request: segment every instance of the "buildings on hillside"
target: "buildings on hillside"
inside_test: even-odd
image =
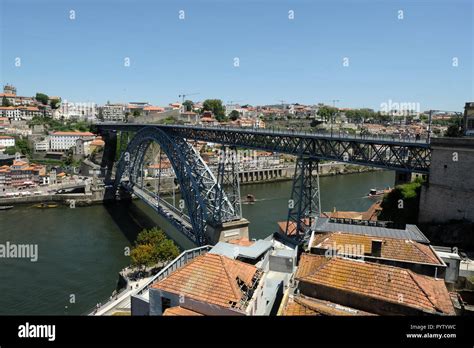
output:
[[[43,182],[43,178],[46,177],[46,169],[44,166],[31,163],[25,160],[15,160],[11,166],[3,165],[5,166],[0,167],[0,188],[13,187],[32,186],[37,185]]]
[[[95,136],[92,132],[54,132],[49,136],[50,142],[50,150],[55,151],[66,151],[75,146],[78,139],[82,139],[83,140],[88,139],[93,140]]]

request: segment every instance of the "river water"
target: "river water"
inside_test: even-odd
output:
[[[166,222],[140,201],[126,204],[118,203],[106,206],[100,205],[72,209],[64,207],[42,209],[26,206],[19,206],[7,211],[0,211],[0,244],[38,244],[38,261],[32,262],[28,259],[0,258],[0,315],[11,315],[28,314],[32,315],[51,314],[65,315],[84,314],[94,307],[97,302],[104,302],[116,287],[119,271],[129,263],[129,257],[125,256],[125,248],[130,247],[140,229],[158,225],[184,249],[193,247],[192,243],[176,231]],[[371,205],[372,201],[364,197],[371,188],[383,188],[394,184],[394,172],[373,172],[320,178],[321,202],[324,211],[341,210],[364,211]],[[291,191],[291,181],[274,183],[245,185],[241,187],[242,197],[252,193],[258,201],[254,204],[242,206],[243,216],[250,221],[250,238],[263,238],[277,230],[276,221],[286,220],[288,201]]]

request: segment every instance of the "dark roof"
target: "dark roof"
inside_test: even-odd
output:
[[[430,242],[426,236],[420,231],[416,225],[407,224],[405,229],[389,228],[385,227],[365,225],[360,223],[356,224],[335,222],[329,218],[319,217],[316,221],[313,227],[317,232],[344,232],[352,234],[357,234],[382,237],[411,240],[427,244]]]

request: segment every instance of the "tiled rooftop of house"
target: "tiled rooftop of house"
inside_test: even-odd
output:
[[[195,300],[218,305],[227,308],[245,309],[245,305],[240,304],[241,299],[246,295],[238,284],[241,282],[248,288],[254,288],[256,281],[260,276],[260,272],[255,266],[217,254],[207,253],[196,258],[164,279],[154,284],[152,288],[163,290],[191,298]]]
[[[243,238],[235,239],[228,241],[229,244],[232,244],[242,246],[250,246],[254,244],[255,243],[254,241],[250,241],[248,238],[242,237]]]
[[[174,306],[176,307],[171,307],[166,309],[163,313],[163,316],[200,316],[204,315],[200,313],[180,306]]]
[[[310,247],[315,248],[329,249],[340,248],[348,251],[346,255],[350,255],[351,246],[361,246],[364,254],[368,256],[372,254],[372,240],[378,240],[382,241],[381,246],[381,257],[388,259],[406,261],[411,262],[442,265],[442,263],[431,248],[427,245],[410,240],[405,239],[387,238],[382,238],[365,235],[359,235],[340,232],[332,232],[334,233],[316,234],[312,242]]]
[[[447,290],[443,280],[417,274],[409,270],[385,265],[353,260],[337,257],[328,258],[323,256],[307,254],[302,254],[296,276],[297,280],[338,290],[377,299],[388,302],[397,303],[430,313],[437,313],[453,315],[454,309]]]
[[[287,303],[282,311],[281,315],[286,316],[365,316],[374,315],[374,314],[341,305],[327,301],[306,297],[302,295],[297,295],[289,298]]]

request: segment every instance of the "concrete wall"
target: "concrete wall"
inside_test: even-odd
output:
[[[132,295],[131,298],[131,315],[134,316],[148,316],[149,314],[150,306],[148,301],[144,298],[138,295]]]
[[[194,300],[188,297],[184,296],[181,297],[176,294],[161,290],[152,288],[149,290],[150,306],[150,315],[163,315],[162,302],[162,296],[170,300],[171,307],[180,306],[207,315],[245,315],[244,313],[234,310],[215,305]]]
[[[298,286],[302,294],[311,297],[329,301],[364,311],[381,315],[422,315],[427,313],[412,307],[409,307],[402,304],[389,302],[383,300],[361,295],[355,293],[337,289],[321,285],[317,285],[301,281]]]
[[[419,222],[424,223],[440,223],[447,222],[451,220],[466,220],[474,222],[474,138],[434,138],[432,141],[432,155],[428,185],[424,186],[421,192]]]

